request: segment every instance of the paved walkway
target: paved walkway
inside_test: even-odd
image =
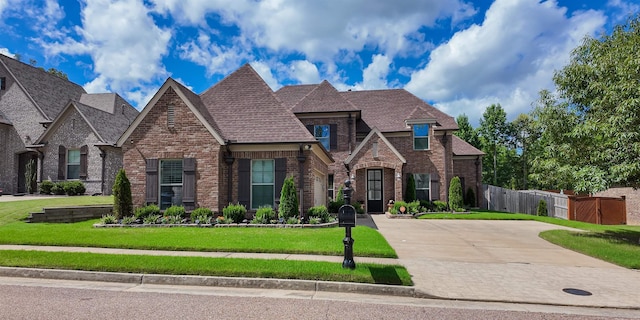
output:
[[[396,251],[401,262],[413,276],[417,291],[444,298],[470,300],[517,302],[585,306],[640,308],[640,272],[624,268],[553,245],[537,236],[541,231],[564,228],[559,226],[531,221],[424,220],[388,219],[382,215],[374,215],[373,219],[381,232]],[[578,289],[592,294],[586,297],[567,293],[562,289]]]

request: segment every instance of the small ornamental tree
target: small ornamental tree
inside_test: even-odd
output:
[[[285,221],[291,217],[297,218],[299,214],[298,202],[297,193],[293,177],[285,178],[282,189],[279,206],[279,217],[284,219]]]
[[[413,174],[409,174],[408,177],[407,184],[405,192],[405,196],[404,201],[408,203],[417,200],[416,189],[416,184],[415,179]]]
[[[538,204],[537,209],[537,216],[548,216],[547,208],[547,204],[545,200],[541,199]]]
[[[450,182],[449,191],[449,208],[454,211],[463,211],[464,209],[463,196],[461,184],[459,177],[455,176]]]
[[[116,218],[120,219],[124,217],[131,216],[133,212],[132,209],[132,199],[131,188],[130,183],[127,177],[124,169],[120,169],[117,174],[112,190],[113,195],[114,199],[114,206],[113,211]]]

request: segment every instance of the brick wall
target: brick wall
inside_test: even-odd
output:
[[[640,190],[635,190],[629,187],[630,188],[611,188],[605,191],[594,194],[594,196],[603,197],[617,197],[626,196],[627,223],[629,225],[640,225]]]
[[[481,174],[480,176],[480,180],[478,180],[479,174],[478,176],[477,172],[482,172],[481,162],[480,160],[477,169],[475,164],[476,160],[474,159],[454,159],[453,164],[453,176],[457,176],[464,179],[463,193],[463,197],[466,198],[467,189],[472,187],[476,196],[476,205],[479,206],[480,204],[479,199],[481,199],[480,194],[482,193]]]
[[[141,206],[145,204],[146,159],[196,158],[196,205],[219,210],[220,206],[218,195],[220,186],[219,172],[221,159],[220,145],[172,89],[168,89],[151,109],[133,132],[122,148],[124,166],[131,184],[134,206]],[[170,104],[175,106],[175,124],[173,128],[169,128],[167,124],[167,109]]]

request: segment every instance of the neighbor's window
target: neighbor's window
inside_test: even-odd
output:
[[[315,125],[314,128],[314,135],[316,139],[322,143],[326,150],[330,150],[330,126],[328,125]]]
[[[274,179],[275,174],[274,171],[274,160],[252,160],[251,179],[251,209],[257,209],[262,206],[267,206],[274,207]]]
[[[73,149],[67,151],[67,179],[79,179],[80,167],[80,150],[77,149],[73,150]]]
[[[160,170],[159,174],[160,184],[160,209],[163,210],[173,205],[182,205],[183,165],[182,159],[167,159],[165,160],[160,160]]]
[[[413,126],[414,148],[414,150],[429,150],[429,124],[417,124]]]
[[[415,183],[416,187],[416,196],[418,200],[424,200],[428,201],[431,199],[430,196],[430,175],[428,174],[414,174]]]
[[[334,176],[333,174],[329,174],[328,177],[328,197],[330,201],[333,201],[334,197]]]

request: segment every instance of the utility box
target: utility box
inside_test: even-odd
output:
[[[355,227],[356,225],[356,211],[354,207],[350,205],[344,205],[339,208],[338,215],[339,228],[340,227]]]

